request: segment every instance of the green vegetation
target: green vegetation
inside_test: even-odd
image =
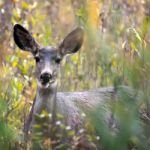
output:
[[[85,31],[85,37],[84,44],[80,52],[67,58],[62,63],[59,79],[58,91],[78,91],[103,87],[112,85],[119,91],[119,98],[116,98],[117,103],[108,103],[108,105],[114,113],[119,123],[119,130],[118,134],[112,133],[108,127],[103,124],[104,115],[100,106],[91,112],[87,112],[87,117],[89,121],[85,126],[87,139],[95,143],[99,149],[109,150],[146,149],[150,148],[150,4],[149,0],[128,0],[124,1],[114,0],[82,0],[78,1],[72,0],[37,0],[0,0],[0,149],[4,150],[11,149],[31,149],[32,142],[25,143],[23,132],[23,127],[33,101],[36,89],[36,82],[34,76],[34,70],[35,64],[31,54],[19,50],[14,43],[12,35],[13,25],[18,22],[30,30],[37,41],[45,46],[50,45],[57,46],[68,32],[77,26],[82,26]],[[68,138],[64,140],[64,144],[59,143],[57,149],[66,149],[68,145],[68,140],[71,137],[73,137],[72,149],[77,149],[77,144],[83,131],[81,130],[76,133],[68,128],[62,123],[54,132],[58,141],[64,138],[64,134]],[[41,134],[41,129],[36,138],[40,139],[37,144],[32,144],[35,150],[37,146],[43,149],[51,149],[52,141],[49,139],[43,139],[39,138]],[[134,95],[130,96],[122,87],[123,84],[135,90]],[[50,115],[44,112],[39,118],[46,118]],[[63,130],[63,134],[59,133],[60,129]],[[60,118],[59,121],[64,119],[59,115]],[[38,126],[34,128],[42,128]]]

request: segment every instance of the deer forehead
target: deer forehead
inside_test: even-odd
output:
[[[49,46],[48,47],[44,47],[40,49],[39,50],[36,55],[37,56],[47,58],[53,58],[54,56],[54,59],[57,55],[58,51],[56,48]]]

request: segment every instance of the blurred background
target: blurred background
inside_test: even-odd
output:
[[[15,143],[22,145],[23,141],[22,132],[22,128],[31,106],[35,95],[36,87],[36,82],[34,74],[35,67],[35,63],[31,54],[19,50],[14,43],[12,34],[14,24],[18,23],[28,29],[39,43],[44,46],[50,45],[57,47],[64,37],[77,26],[82,26],[85,31],[85,36],[84,43],[79,53],[66,58],[62,63],[60,72],[58,90],[61,91],[79,91],[109,86],[127,85],[138,91],[142,91],[142,96],[139,101],[129,102],[127,97],[122,93],[122,100],[126,102],[117,106],[118,114],[122,124],[123,131],[119,136],[115,138],[109,133],[103,133],[98,127],[97,123],[94,124],[98,131],[98,135],[102,134],[102,140],[99,141],[104,149],[119,149],[120,145],[124,149],[131,147],[135,149],[147,149],[150,144],[150,0],[144,0],[70,0],[4,0],[0,0],[0,121],[0,146],[3,149],[9,149]],[[96,109],[93,115],[98,114]],[[132,144],[129,146],[130,139]],[[139,111],[141,115],[137,115]]]

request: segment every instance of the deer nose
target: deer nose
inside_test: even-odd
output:
[[[43,83],[45,83],[49,82],[52,77],[52,74],[51,74],[47,72],[43,73],[42,73],[40,77],[40,79],[41,79]]]

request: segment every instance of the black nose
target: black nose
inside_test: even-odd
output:
[[[40,78],[43,84],[45,84],[49,82],[52,77],[53,76],[49,73],[45,72],[46,73],[41,74]]]

